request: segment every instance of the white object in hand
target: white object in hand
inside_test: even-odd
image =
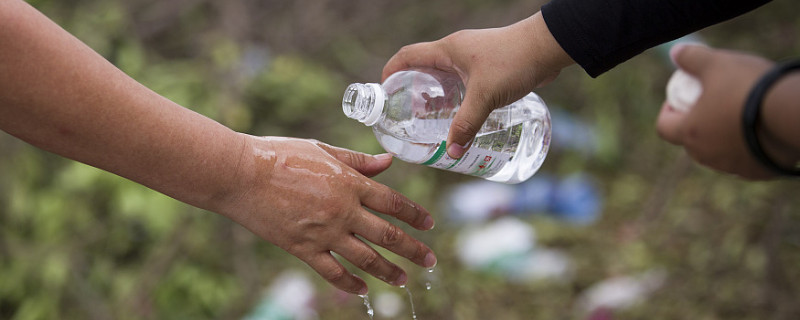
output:
[[[672,75],[666,87],[667,101],[674,109],[683,112],[689,111],[687,110],[696,103],[702,92],[702,86],[699,80],[682,70],[678,69]]]

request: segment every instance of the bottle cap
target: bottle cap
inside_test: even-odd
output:
[[[365,84],[374,92],[374,105],[369,111],[368,115],[361,122],[368,126],[374,125],[378,120],[383,111],[384,105],[386,98],[384,91],[379,84],[375,83],[369,83]]]
[[[699,98],[702,92],[702,84],[695,78],[681,69],[677,69],[672,75],[666,87],[667,101],[674,109],[683,112],[687,112],[691,106],[695,104]]]

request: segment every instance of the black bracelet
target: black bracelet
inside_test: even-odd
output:
[[[779,79],[784,75],[796,69],[800,69],[800,60],[796,60],[777,65],[761,77],[750,92],[745,103],[742,117],[744,136],[747,144],[752,155],[764,166],[772,171],[781,175],[792,176],[800,176],[800,169],[794,168],[789,169],[781,167],[772,160],[765,152],[761,146],[756,134],[756,126],[760,116],[760,111],[763,100],[770,87]]]

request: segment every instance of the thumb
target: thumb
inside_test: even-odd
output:
[[[678,44],[672,47],[670,51],[670,57],[677,67],[692,75],[699,76],[701,72],[705,69],[714,58],[714,49],[703,45]]]
[[[467,92],[459,110],[456,113],[450,127],[447,143],[447,152],[450,157],[455,158],[461,158],[467,150],[468,145],[473,139],[486,120],[493,109],[485,98],[485,95],[478,93],[478,90],[471,90],[468,86]]]
[[[377,175],[387,169],[392,164],[392,155],[387,153],[376,155],[371,155],[342,148],[335,147],[328,145],[322,144],[321,147],[338,160],[349,166],[365,176],[370,177]]]

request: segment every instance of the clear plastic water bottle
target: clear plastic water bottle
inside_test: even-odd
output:
[[[531,177],[540,167],[546,156],[549,147],[551,131],[549,112],[544,102],[536,95],[532,93],[513,103],[492,112],[474,140],[469,144],[467,152],[458,160],[447,156],[445,143],[452,120],[464,97],[465,87],[458,75],[433,69],[413,69],[398,72],[387,78],[384,83],[352,84],[346,89],[343,100],[343,111],[347,116],[372,127],[379,142],[385,150],[404,161],[480,177],[493,181],[507,183],[519,183]]]

